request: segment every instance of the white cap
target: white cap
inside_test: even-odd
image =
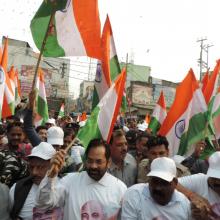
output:
[[[85,126],[86,122],[87,121],[82,121],[80,122],[79,123],[80,128],[81,127]]]
[[[209,160],[209,167],[207,172],[207,176],[215,178],[220,179],[220,152],[218,151],[214,153],[210,156],[208,162]]]
[[[63,145],[64,132],[63,131],[60,127],[56,126],[53,126],[49,128],[47,132],[47,142],[51,144],[52,145]]]
[[[151,164],[151,170],[148,174],[147,176],[159,177],[160,178],[166,181],[171,182],[176,176],[176,167],[175,162],[171,159],[167,157],[161,157],[153,160]]]
[[[143,131],[145,131],[146,130],[148,126],[144,124],[138,124],[137,128],[138,126],[138,130]]]
[[[130,129],[126,126],[123,126],[123,130],[126,134],[129,130]]]
[[[54,118],[51,118],[47,120],[46,123],[56,125],[56,122]]]
[[[52,145],[46,142],[41,142],[40,144],[33,148],[30,155],[27,156],[30,157],[36,157],[40,158],[44,160],[48,160],[52,158],[55,155],[56,151]]]

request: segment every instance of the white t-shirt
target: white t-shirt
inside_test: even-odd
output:
[[[213,211],[220,217],[220,196],[215,192],[208,186],[208,176],[204,174],[199,173],[199,174],[192,175],[190,176],[186,176],[178,179],[179,183],[191,191],[194,192],[207,199],[212,207],[213,207]]]
[[[20,217],[24,220],[32,220],[33,218],[33,209],[35,206],[35,201],[36,195],[38,191],[38,188],[39,186],[35,184],[33,184],[31,188],[23,206],[19,214]],[[9,194],[10,204],[10,209],[12,209],[14,202],[14,194],[16,183],[15,183],[10,190]]]
[[[140,183],[142,184],[137,184],[133,186],[128,189],[124,196],[122,207],[122,213],[121,220],[187,220],[191,219],[191,212],[190,203],[188,199],[181,193],[176,190],[174,192],[171,201],[167,205],[163,206],[156,203],[151,196],[149,189],[148,184],[144,184]]]
[[[55,178],[52,179],[45,177],[42,181],[39,188],[39,195],[37,196],[38,206],[40,208],[55,207],[64,205],[64,220],[68,220],[72,219],[76,220],[80,219],[84,220],[89,219],[93,216],[99,216],[98,220],[99,219],[109,219],[117,214],[121,207],[122,198],[127,188],[124,183],[110,174],[109,173],[105,173],[101,180],[97,181],[94,180],[89,177],[86,171],[79,173],[70,173],[60,180],[60,181]]]

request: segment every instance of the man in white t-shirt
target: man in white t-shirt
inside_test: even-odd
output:
[[[99,139],[94,139],[89,144],[85,153],[85,171],[78,173],[67,174],[67,175],[59,181],[56,177],[64,162],[65,155],[65,151],[63,150],[58,151],[52,161],[53,165],[57,166],[44,178],[39,187],[39,192],[37,197],[38,207],[46,209],[53,207],[59,207],[64,206],[64,220],[68,220],[72,219],[76,220],[85,219],[90,219],[90,216],[94,216],[98,219],[116,219],[121,207],[121,202],[124,194],[127,188],[124,183],[107,172],[110,165],[110,148],[106,143]]]
[[[209,161],[209,167],[206,175],[204,174],[197,174],[180,178],[179,177],[179,182],[181,185],[194,193],[196,193],[201,196],[208,200],[211,206],[213,217],[209,219],[220,219],[220,152],[215,152],[210,156]]]
[[[125,194],[123,201],[122,208],[122,213],[121,220],[153,220],[157,219],[170,220],[186,220],[191,219],[191,210],[189,201],[183,194],[179,192],[175,189],[177,185],[176,170],[175,162],[171,159],[166,157],[161,157],[152,161],[151,166],[151,170],[148,174],[149,178],[149,184],[137,184],[129,188]]]

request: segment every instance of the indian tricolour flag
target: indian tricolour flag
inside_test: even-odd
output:
[[[64,103],[62,103],[59,111],[58,118],[62,118],[65,114],[64,109],[65,107]]]
[[[207,112],[207,106],[203,95],[192,69],[190,70],[185,78],[177,88],[176,91],[175,99],[166,118],[163,123],[159,131],[159,134],[167,137],[169,144],[170,156],[173,156],[177,154],[182,155],[186,155],[191,154],[193,150],[190,146],[200,140],[204,139],[206,131],[206,124],[207,120],[206,116]]]
[[[164,121],[167,115],[165,100],[164,96],[163,91],[161,91],[160,96],[154,109],[152,114],[150,122],[148,126],[148,128],[153,132],[151,133],[156,134],[160,128]]]
[[[35,126],[37,127],[37,126],[45,124],[45,123],[49,118],[48,112],[48,108],[46,94],[45,86],[44,77],[43,71],[40,69],[39,68],[38,75],[36,82],[36,87],[35,87],[37,91],[36,104],[36,115],[34,121]]]
[[[95,82],[95,88],[94,90],[92,107],[94,109],[101,99],[105,94],[111,85],[111,84],[121,72],[121,71],[118,59],[112,30],[110,21],[108,15],[107,17],[104,26],[102,34],[102,38],[101,42],[102,48],[102,56],[100,60],[98,61],[97,66]]]
[[[126,72],[123,68],[122,72],[108,90],[104,96],[100,101],[99,103],[92,112],[92,113],[90,117],[87,121],[85,126],[80,129],[79,132],[77,136],[80,140],[84,147],[87,147],[89,143],[92,139],[99,138],[103,138],[105,141],[109,142],[111,137],[112,131],[118,115],[119,113],[120,108],[123,94],[124,86],[126,79]]]
[[[10,80],[11,86],[13,93],[13,102],[12,109],[13,107],[12,112],[14,112],[15,108],[15,71],[14,66],[11,66],[10,71],[9,69],[8,75]]]
[[[3,102],[2,111],[2,118],[6,118],[14,114],[14,95],[10,80],[10,79],[7,72],[8,60],[8,38],[5,38],[4,48],[2,56],[1,65],[4,70],[5,76],[5,86]]]
[[[101,31],[98,7],[98,0],[92,0],[88,1],[82,0],[44,0],[31,22],[31,26],[30,26],[34,42],[40,51],[42,45],[45,34],[49,23],[50,17],[53,11],[55,11],[55,15],[50,24],[49,31],[49,35],[47,39],[43,55],[49,57],[76,56],[87,56],[95,58],[100,58]]]

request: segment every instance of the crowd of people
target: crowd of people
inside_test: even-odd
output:
[[[112,133],[111,140],[107,143],[101,139],[92,139],[86,150],[75,138],[81,125],[68,115],[56,120],[52,118],[47,121],[44,126],[35,127],[33,123],[33,111],[34,99],[30,96],[28,107],[22,110],[23,119],[16,116],[9,118],[0,125],[0,220],[18,219],[29,220],[57,219],[72,220],[114,220],[118,219],[125,220],[185,220],[192,219],[209,220],[220,219],[220,151],[216,151],[204,159],[199,159],[207,144],[204,140],[193,145],[193,154],[186,157],[176,155],[170,159],[169,154],[169,143],[165,137],[153,134],[143,126],[136,125],[134,121],[130,121],[124,126],[116,124]],[[66,147],[74,141],[72,148],[66,152]]]

